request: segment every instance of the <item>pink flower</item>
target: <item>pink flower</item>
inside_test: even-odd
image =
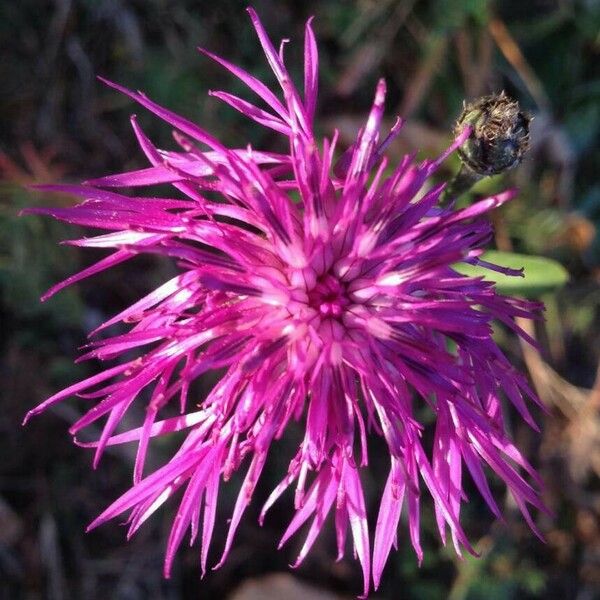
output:
[[[220,484],[241,467],[247,468],[219,565],[227,558],[241,517],[250,502],[273,442],[283,436],[290,419],[304,422],[305,435],[284,476],[267,501],[260,518],[290,486],[295,486],[294,513],[280,546],[308,520],[312,522],[296,564],[305,558],[329,513],[334,512],[339,558],[344,554],[348,525],[368,593],[371,576],[376,589],[397,532],[402,505],[406,503],[411,541],[420,562],[422,554],[419,538],[420,491],[425,488],[433,499],[440,536],[445,543],[447,528],[457,552],[473,551],[459,523],[464,465],[493,513],[501,517],[483,472],[486,464],[504,481],[534,532],[528,505],[541,509],[536,473],[507,437],[500,400],[506,396],[529,425],[535,427],[523,397],[537,401],[523,376],[516,372],[493,340],[491,324],[497,320],[527,340],[514,317],[532,318],[540,306],[496,293],[493,283],[460,275],[452,266],[462,261],[502,270],[477,258],[493,233],[483,215],[516,195],[511,190],[459,210],[437,206],[443,185],[424,186],[441,162],[471,134],[466,128],[440,158],[419,163],[410,155],[392,169],[382,152],[401,127],[399,119],[383,142],[378,142],[386,88],[380,80],[370,115],[352,146],[333,167],[337,135],[318,143],[312,129],[317,97],[317,49],[310,21],[305,26],[304,94],[295,88],[283,63],[283,47],[276,52],[253,9],[248,10],[269,63],[283,91],[283,101],[251,74],[202,50],[244,82],[264,102],[264,109],[225,92],[211,92],[241,113],[289,138],[289,155],[226,147],[203,129],[137,93],[107,82],[173,126],[180,152],[157,150],[132,117],[132,126],[151,167],[105,177],[80,185],[44,186],[83,198],[75,208],[30,209],[68,222],[110,231],[68,243],[89,248],[113,248],[112,254],[51,289],[46,295],[144,252],[174,257],[181,273],[102,325],[95,333],[119,322],[130,324],[129,332],[93,342],[85,357],[106,360],[122,357],[121,362],[52,396],[27,415],[37,414],[70,396],[79,395],[96,402],[70,429],[73,436],[92,423],[105,420],[100,440],[80,445],[95,448],[95,465],[108,445],[137,441],[133,486],[90,524],[91,529],[129,510],[129,536],[180,487],[185,488],[167,545],[164,575],[169,576],[174,556],[187,530],[201,538],[201,572],[205,572]],[[390,472],[380,499],[374,538],[370,537],[360,473],[368,464],[368,432],[385,437],[390,457]],[[144,464],[151,438],[185,429],[188,435],[164,467],[145,475]],[[218,367],[226,371],[204,401],[186,413],[191,381]],[[106,189],[171,183],[185,199],[127,196]],[[115,433],[124,415],[141,395],[149,397],[139,428]],[[425,406],[436,415],[433,449],[425,449],[416,409]],[[163,418],[165,405],[178,402],[181,416]]]

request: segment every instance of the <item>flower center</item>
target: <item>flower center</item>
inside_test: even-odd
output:
[[[345,286],[336,278],[329,274],[325,274],[318,279],[315,286],[308,292],[308,303],[314,309],[323,317],[331,317],[338,318],[342,316],[344,309],[351,303],[346,295]]]

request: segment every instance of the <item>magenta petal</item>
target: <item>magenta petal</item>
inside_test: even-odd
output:
[[[213,459],[218,453],[218,449],[212,449],[202,460],[191,477],[179,507],[168,539],[164,567],[164,573],[166,578],[170,577],[171,569],[175,554],[180,545],[186,530],[190,525],[191,518],[196,505],[200,503],[202,494],[205,487],[207,478],[214,466]]]
[[[206,414],[203,410],[195,412],[153,423],[149,432],[149,436],[152,437],[182,430],[198,424],[206,419]],[[110,437],[105,444],[108,446],[139,440],[143,433],[144,428],[141,427],[121,434]],[[77,444],[82,447],[90,448],[94,448],[98,446],[99,442],[82,442],[78,441]]]
[[[325,490],[329,489],[332,482],[336,482],[330,469],[323,468],[317,476],[305,498],[302,506],[296,513],[285,532],[280,541],[278,547],[281,548],[294,533],[307,521],[317,508],[321,498],[325,497]]]
[[[220,91],[212,91],[211,95],[223,101],[251,119],[264,126],[286,135],[290,135],[291,131],[289,126],[280,119],[242,99],[228,93]]]
[[[213,468],[206,486],[204,506],[205,504],[202,537],[201,562],[202,575],[206,574],[206,566],[208,554],[214,528],[218,497],[221,462],[222,458],[222,451],[215,456]]]
[[[89,277],[114,266],[129,259],[134,255],[130,252],[125,250],[120,250],[105,258],[90,267],[81,271],[75,275],[69,277],[60,283],[55,285],[46,292],[42,297],[42,301],[45,301],[62,289],[85,278]]]
[[[33,416],[39,414],[60,401],[65,398],[73,395],[84,389],[91,387],[95,385],[122,373],[130,366],[126,363],[114,367],[70,386],[61,391],[49,398],[41,404],[28,412],[24,420],[24,424]]]
[[[234,536],[240,520],[250,501],[252,493],[266,460],[266,452],[255,455],[249,468],[236,502],[230,524],[224,550],[221,558],[218,564],[213,569],[217,569],[224,563],[231,548]]]
[[[132,488],[111,505],[88,526],[87,530],[90,531],[105,522],[117,516],[145,499],[157,490],[165,487],[165,480],[173,481],[198,463],[201,459],[203,453],[194,452],[196,453],[187,453],[173,460],[163,467],[154,472]]]
[[[199,51],[220,64],[241,80],[248,85],[248,87],[258,95],[285,120],[287,119],[287,112],[283,105],[269,89],[269,88],[253,76],[238,67],[202,48],[198,48]]]
[[[373,557],[373,578],[375,590],[379,587],[382,572],[395,539],[402,507],[405,487],[403,482],[394,482],[394,473],[390,472],[386,484],[381,501],[380,506],[375,533]]]
[[[292,566],[295,568],[300,565],[308,553],[321,530],[324,524],[326,518],[336,497],[337,489],[337,481],[332,477],[328,484],[322,492],[317,505],[314,518],[304,543],[296,560]]]
[[[99,78],[102,82],[128,96],[158,116],[165,121],[196,140],[205,144],[215,150],[221,151],[225,147],[212,136],[196,125],[174,113],[160,106],[139,92],[134,92],[120,85],[100,77]]]
[[[305,58],[304,69],[304,96],[307,114],[311,123],[315,113],[318,92],[318,51],[316,41],[312,27],[313,16],[307,20],[305,28],[305,41],[304,54]]]
[[[365,507],[362,487],[357,470],[346,462],[342,468],[342,484],[343,484],[350,524],[354,541],[354,546],[360,562],[362,566],[364,585],[363,595],[367,596],[369,587],[370,575],[370,553],[366,511]]]

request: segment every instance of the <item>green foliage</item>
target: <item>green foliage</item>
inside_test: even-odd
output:
[[[14,319],[39,322],[42,329],[48,332],[55,328],[80,327],[84,306],[74,289],[67,290],[44,303],[39,303],[39,298],[49,287],[75,270],[77,254],[60,247],[59,243],[67,237],[73,235],[73,229],[53,220],[35,217],[21,218],[18,214],[19,210],[36,203],[36,197],[11,184],[3,184],[0,189],[2,200],[0,207],[0,291],[3,310],[9,312]],[[39,332],[19,328],[19,334],[33,343]]]

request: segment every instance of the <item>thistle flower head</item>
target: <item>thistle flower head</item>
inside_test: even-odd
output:
[[[460,524],[464,476],[469,473],[494,515],[501,515],[483,472],[487,464],[504,481],[532,528],[529,506],[543,508],[536,489],[540,479],[506,435],[501,403],[505,397],[534,428],[524,397],[535,399],[524,377],[515,371],[492,338],[491,322],[499,321],[526,339],[513,318],[532,316],[539,306],[496,293],[493,283],[460,275],[452,266],[461,261],[503,270],[478,259],[493,231],[482,215],[513,198],[511,190],[459,210],[436,207],[443,185],[427,183],[442,161],[468,138],[472,129],[464,127],[442,157],[420,162],[407,155],[398,165],[389,165],[383,151],[402,126],[399,119],[384,140],[379,139],[386,88],[384,81],[378,82],[371,111],[354,144],[336,161],[336,136],[317,141],[312,130],[317,97],[317,49],[310,20],[305,27],[304,93],[295,88],[283,62],[283,49],[274,48],[256,14],[249,10],[258,38],[282,91],[280,96],[244,70],[202,50],[245,83],[264,104],[260,107],[222,90],[211,93],[256,122],[289,138],[289,153],[277,154],[246,147],[228,148],[202,128],[160,106],[142,94],[107,82],[171,125],[179,151],[156,149],[132,117],[132,126],[150,167],[108,176],[80,185],[47,186],[82,198],[77,207],[30,210],[109,232],[69,242],[76,246],[113,249],[106,258],[54,287],[48,294],[144,252],[171,257],[178,264],[179,274],[102,325],[96,333],[120,322],[130,327],[124,334],[93,340],[85,357],[120,362],[56,394],[29,413],[36,414],[74,394],[88,398],[95,403],[69,430],[74,435],[93,423],[104,422],[99,440],[80,444],[95,448],[95,464],[108,445],[137,442],[133,486],[92,522],[90,529],[129,510],[129,536],[180,488],[184,489],[167,545],[164,575],[169,576],[176,551],[187,531],[201,538],[201,569],[205,572],[221,483],[241,468],[246,474],[234,508],[219,565],[225,560],[270,452],[293,419],[304,424],[304,435],[283,477],[266,502],[260,519],[288,488],[294,488],[294,512],[281,544],[311,521],[297,564],[307,555],[329,513],[334,513],[339,557],[345,552],[348,527],[364,578],[365,596],[372,578],[376,588],[397,532],[402,505],[406,504],[410,539],[420,561],[422,556],[419,534],[420,493],[425,488],[432,498],[442,541],[449,530],[456,551],[472,550]],[[379,514],[371,537],[360,473],[368,466],[368,435],[383,436],[389,451],[390,473],[379,495]],[[152,438],[181,430],[188,432],[178,450],[164,466],[148,474],[143,465]],[[192,382],[214,368],[225,372],[202,402],[187,393]],[[171,183],[178,197],[129,196],[114,190]],[[419,416],[425,408],[436,416],[433,447],[426,446]],[[121,432],[116,428],[135,404],[145,407],[139,427]],[[181,415],[164,418],[166,406],[176,403]]]

